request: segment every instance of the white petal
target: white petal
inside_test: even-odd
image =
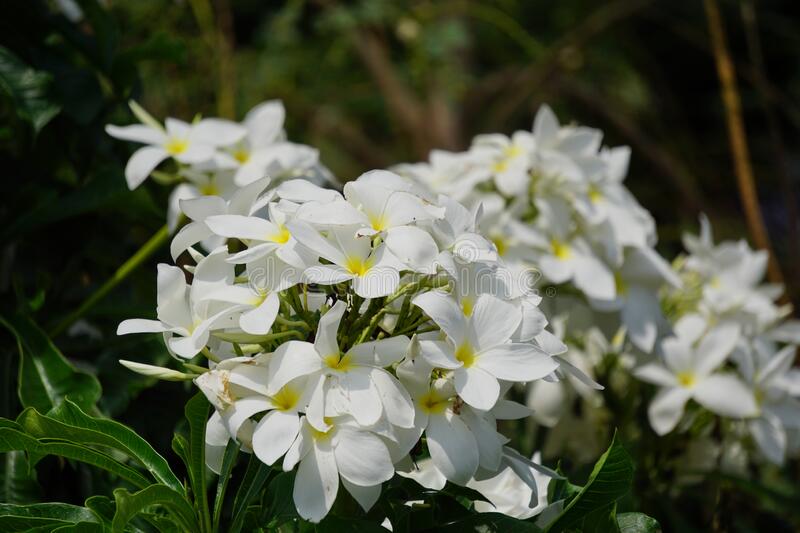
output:
[[[574,259],[574,279],[575,285],[589,297],[601,300],[610,300],[614,298],[616,294],[616,285],[613,274],[602,262],[595,257],[590,255],[583,255]]]
[[[322,361],[311,343],[299,341],[288,341],[278,347],[270,358],[269,367],[270,374],[269,387],[271,394],[275,394],[290,381],[301,376],[311,374],[322,369]]]
[[[489,294],[483,294],[478,299],[473,310],[470,323],[470,335],[475,337],[476,348],[480,350],[493,347],[509,340],[518,327],[522,317],[521,311],[514,303],[502,300]]]
[[[531,344],[519,343],[500,345],[480,353],[476,358],[475,365],[495,376],[496,378],[510,381],[523,382],[540,379],[551,373],[558,368],[558,363],[550,356],[544,353],[537,347]]]
[[[254,431],[252,448],[257,457],[267,465],[271,465],[286,453],[296,438],[300,428],[300,422],[297,413],[274,410],[266,414],[258,423]]]
[[[409,348],[410,339],[403,335],[362,343],[354,346],[347,352],[357,363],[365,365],[371,365],[384,368],[390,366],[404,358]]]
[[[652,351],[657,335],[657,322],[661,316],[661,310],[657,294],[653,291],[637,287],[630,287],[627,297],[626,303],[621,312],[621,318],[627,329],[628,335],[633,343],[639,348],[648,353]]]
[[[389,422],[397,426],[404,428],[410,428],[414,427],[414,418],[415,412],[413,403],[409,394],[397,379],[386,371],[378,369],[373,369],[371,373],[371,377],[381,399],[384,411]]]
[[[765,415],[748,422],[748,427],[753,438],[759,449],[768,460],[777,465],[781,465],[784,463],[787,444],[787,437],[785,429],[778,418],[765,413]]]
[[[222,119],[211,118],[202,120],[192,128],[191,137],[192,141],[198,142],[215,146],[229,146],[243,139],[247,132],[245,128],[234,122]]]
[[[500,388],[498,381],[489,373],[475,366],[470,368],[465,368],[457,369],[454,373],[454,381],[456,389],[460,397],[468,404],[477,409],[488,410],[494,406],[499,396]]]
[[[117,139],[131,141],[149,145],[159,145],[163,143],[165,139],[164,132],[146,125],[134,124],[135,125],[124,126],[106,125],[105,130],[107,134]]]
[[[343,477],[341,481],[343,485],[346,489],[360,505],[365,512],[367,512],[372,508],[379,498],[381,493],[381,484],[366,487],[357,485],[352,483]]]
[[[367,271],[365,275],[353,277],[353,289],[355,293],[364,298],[378,298],[390,295],[396,291],[399,285],[400,277],[399,272],[395,268],[384,266],[375,266]]]
[[[243,331],[254,335],[267,334],[270,330],[278,313],[280,305],[280,300],[277,293],[274,292],[269,294],[265,300],[256,308],[241,315],[239,324]]]
[[[206,225],[216,234],[224,237],[249,239],[261,241],[268,241],[270,236],[277,234],[279,230],[276,225],[264,219],[257,217],[250,217],[238,215],[215,215],[205,219]]]
[[[424,340],[419,342],[420,351],[420,355],[425,362],[432,367],[436,368],[453,369],[460,368],[463,364],[455,358],[454,351],[450,345],[443,341],[438,341]]]
[[[510,400],[500,399],[495,405],[491,413],[497,420],[516,420],[528,417],[532,414],[531,409],[524,405]]]
[[[347,263],[345,256],[340,249],[339,249],[326,239],[315,229],[307,223],[300,220],[289,220],[286,225],[292,235],[301,243],[306,246],[319,256],[341,266]]]
[[[461,310],[453,298],[440,291],[430,291],[415,297],[412,301],[413,304],[419,307],[444,331],[446,335],[452,339],[454,343],[459,344],[464,341],[466,333],[466,320]]]
[[[151,173],[162,161],[168,157],[168,153],[163,148],[147,146],[139,149],[134,153],[126,164],[125,175],[128,186],[130,190],[136,189]]]
[[[337,339],[337,334],[341,319],[347,308],[347,304],[340,300],[335,303],[333,307],[329,310],[320,318],[314,343],[314,347],[317,353],[323,358],[334,354],[338,355],[340,351]]]
[[[134,333],[160,333],[170,330],[167,326],[158,320],[136,319],[127,319],[119,324],[117,330],[117,335],[122,335]]]
[[[334,452],[340,475],[355,485],[364,486],[370,486],[377,485],[390,479],[395,472],[386,446],[380,438],[373,434],[364,431],[360,431],[347,427],[339,428],[337,436],[338,440]]]
[[[560,126],[558,120],[552,110],[548,105],[544,104],[540,106],[534,121],[533,133],[539,143],[545,142],[555,138],[559,131]]]
[[[696,350],[698,360],[695,368],[698,374],[705,375],[717,368],[725,361],[732,351],[738,341],[739,335],[739,326],[732,323],[726,323],[716,327],[703,337]]]
[[[634,376],[643,381],[645,381],[656,385],[668,387],[674,387],[678,385],[675,375],[660,364],[651,363],[640,366],[633,371]]]
[[[696,384],[693,391],[693,397],[700,404],[711,411],[722,416],[737,418],[751,417],[758,413],[758,408],[753,391],[740,380],[732,375],[722,374],[714,374],[703,379]]]
[[[464,422],[450,411],[447,411],[443,414],[430,416],[428,426],[426,431],[428,447],[432,458],[437,468],[448,480],[461,485],[466,484],[476,471],[479,463],[479,451],[474,437]]]
[[[684,388],[672,387],[672,388],[661,388],[652,401],[648,409],[650,423],[656,433],[662,435],[670,432],[676,426],[684,411],[684,407],[691,395],[690,391]]]
[[[341,389],[345,397],[349,402],[349,412],[361,426],[370,426],[377,423],[380,419],[383,411],[379,394],[371,379],[367,368],[357,367],[339,377]]]
[[[414,271],[429,274],[434,274],[434,262],[439,253],[438,247],[432,236],[427,232],[417,227],[407,226],[402,226],[389,229],[386,236],[386,246],[398,259]]]
[[[323,440],[312,447],[300,463],[295,479],[293,491],[293,499],[298,513],[301,517],[314,523],[321,521],[327,514],[331,508],[338,492],[339,476],[335,458],[329,442]]]
[[[178,256],[188,248],[207,238],[213,234],[205,224],[196,222],[192,222],[181,228],[174,237],[170,245],[170,252],[173,260],[177,260]]]
[[[321,203],[326,203],[341,199],[341,195],[336,191],[320,187],[304,179],[295,179],[286,181],[280,184],[277,189],[277,194],[284,199],[295,202],[304,202],[313,201]]]

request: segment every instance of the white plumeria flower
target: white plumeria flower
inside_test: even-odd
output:
[[[633,372],[636,377],[661,387],[648,410],[651,425],[657,434],[664,435],[674,429],[683,414],[685,404],[691,399],[718,415],[733,418],[744,418],[756,415],[758,410],[753,391],[737,377],[730,373],[716,371],[727,359],[739,339],[738,327],[732,324],[723,324],[700,336],[706,324],[699,317],[689,315],[676,324],[677,336],[665,339],[662,344],[664,362],[643,365]]]
[[[526,465],[522,468],[527,468],[529,475],[535,479],[536,483],[534,487],[529,486],[528,481],[523,479],[510,467],[502,470],[491,478],[480,480],[472,480],[466,485],[486,496],[489,501],[475,501],[475,510],[479,512],[497,512],[523,520],[539,515],[548,505],[548,487],[552,477],[551,477],[530,466]],[[537,451],[531,460],[536,463],[541,462],[541,454]],[[531,500],[535,500],[535,506],[530,506]]]
[[[269,185],[270,178],[264,178],[239,189],[228,199],[215,195],[195,197],[180,200],[179,209],[190,221],[177,232],[170,245],[170,251],[173,261],[188,248],[200,242],[208,250],[214,249],[220,246],[225,242],[225,238],[215,234],[206,223],[207,218],[218,215],[249,215],[261,208],[259,199]]]
[[[208,161],[213,157],[218,147],[233,144],[245,136],[246,130],[236,123],[220,119],[204,119],[195,124],[189,124],[178,119],[166,118],[165,129],[136,105],[137,115],[145,123],[137,125],[123,126],[106,125],[106,132],[115,138],[142,143],[146,145],[135,152],[126,165],[125,174],[128,185],[131,190],[137,188],[161,162],[170,157],[183,164],[196,164]]]
[[[662,286],[667,285],[674,289],[681,287],[681,280],[666,261],[651,248],[630,248],[626,250],[623,264],[615,274],[616,299],[608,300],[589,300],[593,307],[602,311],[619,311],[622,322],[626,327],[628,336],[637,347],[648,353],[652,351],[658,335],[659,325],[665,321],[659,299],[658,291]]]
[[[298,514],[304,519],[317,523],[329,512],[337,496],[340,477],[344,486],[359,503],[368,510],[380,494],[380,485],[394,476],[394,469],[388,450],[380,437],[359,427],[346,417],[327,420],[328,429],[321,431],[312,426],[307,418],[303,418],[300,432],[284,458],[283,469],[288,472],[299,462],[298,468],[294,483],[293,498]]]
[[[775,346],[761,339],[755,339],[752,344],[740,345],[732,357],[736,362],[745,380],[753,389],[760,408],[759,416],[746,421],[749,432],[762,454],[772,463],[782,465],[785,461],[788,444],[788,431],[800,429],[800,400],[796,397],[800,391],[793,391],[787,377],[794,362],[796,351],[796,345],[789,345],[775,352]]]
[[[480,135],[475,138],[471,152],[472,156],[479,160],[483,160],[486,174],[493,177],[495,184],[500,192],[509,198],[522,194],[527,194],[530,181],[530,165],[531,153],[535,145],[534,136],[529,132],[519,131],[514,133],[510,139],[502,134]]]
[[[285,110],[281,101],[268,101],[257,105],[247,113],[242,123],[246,131],[245,137],[218,154],[216,161],[221,168],[235,168],[233,179],[237,186],[245,186],[265,176],[280,178],[287,173],[300,173],[308,171],[318,164],[318,150],[311,147],[286,141],[283,126],[285,118]]]
[[[469,152],[457,153],[440,150],[431,150],[428,162],[412,164],[404,164],[396,166],[392,170],[401,175],[410,177],[433,191],[447,195],[457,201],[463,200],[477,184],[490,178],[490,177],[479,164],[479,159]]]
[[[236,238],[247,244],[247,249],[231,256],[228,260],[232,263],[240,264],[253,262],[273,253],[282,261],[302,270],[307,266],[305,261],[298,250],[298,242],[292,236],[286,225],[287,215],[278,208],[276,203],[270,203],[268,207],[270,220],[255,216],[247,216],[232,214],[211,216],[205,219],[205,223],[215,234],[228,238]]]
[[[308,282],[324,285],[331,285],[352,280],[354,293],[365,298],[376,298],[386,296],[394,292],[399,284],[399,271],[405,267],[383,244],[373,248],[370,237],[360,237],[356,235],[356,226],[342,226],[332,227],[328,232],[329,238],[325,238],[315,229],[305,222],[298,220],[291,220],[287,225],[292,236],[318,256],[332,263],[312,266],[305,270],[305,277]]]
[[[413,303],[419,307],[440,327],[447,337],[445,341],[424,340],[420,342],[423,358],[434,367],[452,370],[455,388],[461,398],[470,405],[478,409],[487,410],[494,406],[500,396],[500,380],[523,382],[539,379],[549,374],[557,368],[558,363],[534,344],[509,342],[522,320],[522,312],[512,303],[506,302],[487,294],[480,295],[468,319],[450,296],[439,291],[431,291],[415,297]]]
[[[320,320],[314,343],[291,341],[281,345],[275,352],[270,365],[269,391],[276,391],[286,383],[301,376],[307,376],[311,379],[324,375],[329,379],[318,382],[318,389],[315,393],[320,402],[320,409],[308,413],[312,424],[323,430],[322,417],[347,413],[352,415],[358,423],[364,426],[374,425],[384,416],[390,423],[402,427],[412,427],[414,413],[410,397],[394,376],[383,369],[404,358],[410,340],[405,335],[353,345],[345,354],[341,352],[337,339],[337,334],[342,317],[347,306],[339,300]]]
[[[163,264],[158,265],[158,320],[134,319],[125,320],[118,326],[117,334],[164,332],[168,348],[174,354],[182,358],[189,359],[195,356],[208,344],[211,331],[232,326],[241,308],[234,305],[210,301],[205,296],[234,282],[233,266],[225,261],[227,250],[223,247],[216,250],[200,261],[194,271],[194,277],[191,286],[187,285],[184,273],[180,268]]]

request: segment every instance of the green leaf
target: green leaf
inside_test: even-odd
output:
[[[149,485],[150,481],[133,469],[100,452],[87,447],[66,442],[42,442],[29,435],[8,427],[0,429],[0,452],[19,451],[25,451],[37,458],[33,463],[37,462],[41,458],[48,455],[55,455],[90,464],[115,474],[138,487],[145,487]]]
[[[233,516],[233,522],[229,530],[232,533],[237,533],[241,530],[245,515],[245,511],[247,507],[261,490],[269,477],[271,473],[271,467],[263,463],[254,455],[252,455],[247,467],[244,477],[240,485],[235,498],[232,516]]]
[[[114,495],[116,503],[116,511],[112,524],[113,532],[122,532],[128,522],[141,512],[150,507],[156,505],[162,506],[169,512],[168,517],[185,530],[195,532],[200,530],[194,510],[184,495],[164,485],[151,485],[135,493],[131,493],[125,489],[118,489],[114,491]]]
[[[37,501],[41,491],[35,477],[35,471],[30,470],[24,451],[10,451],[0,455],[0,461],[2,461],[2,469],[0,469],[0,501],[15,504],[32,503]]]
[[[27,505],[16,505],[2,503],[0,507],[0,530],[5,532],[20,531],[28,532],[36,528],[45,528],[52,529],[77,523],[98,523],[97,517],[88,508],[62,503],[43,503]]]
[[[265,501],[265,509],[263,509],[265,520],[269,523],[269,527],[276,528],[288,520],[299,517],[296,510],[293,499],[293,492],[295,473],[294,471],[280,473],[271,480],[268,486]]]
[[[211,518],[208,501],[208,494],[206,476],[205,451],[205,431],[209,413],[210,404],[202,393],[198,392],[187,402],[184,412],[189,425],[190,433],[188,453],[188,457],[184,457],[189,475],[196,506],[202,521],[207,529],[211,529]]]
[[[213,515],[213,530],[217,532],[220,520],[226,492],[231,476],[232,471],[237,461],[240,446],[234,439],[230,439],[226,447],[223,458],[222,464],[218,478],[216,495],[215,499]]]
[[[377,523],[362,519],[337,516],[329,514],[325,519],[315,526],[314,530],[318,533],[338,533],[352,531],[362,533],[385,533],[387,530]]]
[[[23,407],[33,407],[45,413],[60,403],[67,395],[85,410],[93,408],[101,393],[100,383],[93,375],[77,370],[58,350],[43,331],[30,319],[21,315],[14,315],[7,317],[0,317],[0,322],[16,337],[20,356],[18,392]]]
[[[60,107],[51,97],[49,93],[50,85],[52,80],[50,74],[36,70],[26,64],[17,56],[5,47],[0,46],[0,90],[6,94],[10,100],[19,117],[31,124],[35,133],[39,132],[49,121],[59,113]]]
[[[602,455],[595,465],[587,483],[580,491],[566,506],[560,515],[551,522],[545,530],[549,533],[553,533],[573,528],[583,530],[584,520],[592,513],[599,512],[608,513],[601,509],[607,509],[629,491],[633,479],[634,467],[631,457],[622,445],[618,442],[615,434],[609,449]]]
[[[166,460],[146,441],[131,429],[113,420],[91,417],[81,410],[79,406],[67,399],[47,416],[42,415],[33,409],[27,409],[21,413],[17,420],[24,428],[27,433],[37,438],[61,439],[85,445],[108,447],[121,452],[142,464],[153,476],[158,481],[177,491],[183,491],[182,484],[170,468]]]
[[[659,522],[655,519],[642,513],[634,512],[629,512],[616,515],[620,533],[661,533],[661,528]]]

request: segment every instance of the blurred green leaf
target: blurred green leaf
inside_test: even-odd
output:
[[[0,503],[0,530],[6,532],[23,531],[28,532],[35,528],[50,528],[54,529],[79,523],[86,524],[81,531],[95,531],[89,524],[99,525],[99,520],[91,510],[83,507],[62,503],[45,503],[26,505],[19,505]]]
[[[609,448],[596,463],[592,472],[586,484],[574,498],[567,504],[562,513],[551,522],[545,529],[548,533],[553,533],[574,528],[583,529],[584,520],[588,521],[587,517],[596,512],[604,514],[611,512],[609,507],[626,494],[630,489],[633,478],[634,466],[632,459],[623,446],[619,443],[615,434]]]
[[[194,510],[184,496],[164,485],[151,485],[135,493],[131,493],[125,489],[118,489],[114,491],[116,506],[116,512],[113,520],[112,527],[115,533],[124,531],[126,524],[138,514],[151,506],[160,505],[169,511],[168,517],[185,530],[195,532],[200,530]]]
[[[237,533],[241,530],[245,517],[245,510],[261,490],[269,477],[271,473],[271,467],[263,463],[253,454],[248,463],[247,469],[235,497],[232,515],[233,519],[232,526],[228,529],[232,533]]]
[[[642,513],[634,512],[629,512],[616,515],[620,533],[661,533],[661,528],[659,522],[653,518]]]
[[[97,467],[117,475],[136,486],[143,487],[147,486],[151,483],[137,471],[119,462],[107,455],[87,447],[63,441],[51,441],[43,442],[23,432],[7,427],[0,427],[0,452],[19,451],[27,451],[31,456],[31,460],[34,464],[47,455],[54,455],[86,463]]]
[[[166,460],[154,450],[152,446],[131,429],[110,419],[96,418],[89,416],[75,404],[67,399],[47,416],[42,415],[32,408],[25,409],[17,420],[29,435],[41,439],[61,439],[88,446],[104,446],[123,453],[142,464],[153,476],[155,480],[181,492],[183,486],[170,468]]]
[[[18,314],[0,318],[0,323],[16,336],[20,357],[18,388],[19,399],[24,407],[32,407],[41,412],[47,412],[61,402],[67,395],[84,410],[93,409],[101,393],[100,383],[95,376],[78,370],[62,355],[43,331],[29,318]]]
[[[185,407],[185,416],[189,424],[190,433],[188,443],[188,449],[185,449],[182,457],[185,461],[196,505],[200,515],[200,519],[207,529],[211,529],[211,517],[208,502],[205,456],[205,430],[209,414],[210,405],[202,392],[198,392],[188,401]]]
[[[38,71],[25,64],[19,57],[5,47],[0,46],[0,90],[6,94],[20,118],[30,123],[37,134],[49,121],[59,113],[60,107],[51,97],[49,93],[51,81],[51,76],[45,72]]]

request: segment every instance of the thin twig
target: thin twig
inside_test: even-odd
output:
[[[773,283],[783,283],[783,277],[773,251],[760,209],[744,126],[739,95],[734,68],[728,51],[724,29],[718,5],[716,0],[704,0],[715,61],[721,88],[721,95],[725,109],[727,126],[740,198],[742,202],[750,235],[755,245],[769,253],[768,276]]]
[[[796,273],[800,263],[800,216],[798,212],[796,195],[794,194],[787,156],[779,121],[771,101],[763,89],[769,84],[764,63],[763,53],[759,36],[755,4],[754,0],[747,0],[741,4],[741,14],[744,25],[748,48],[756,79],[755,85],[768,128],[773,153],[777,168],[781,191],[788,219],[788,233],[787,237],[790,263],[789,273]]]

